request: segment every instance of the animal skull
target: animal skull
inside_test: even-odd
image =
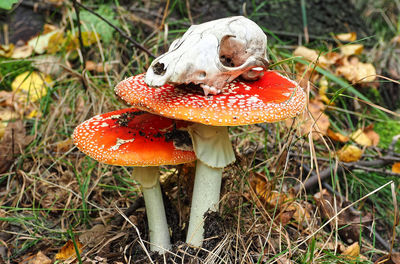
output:
[[[192,83],[200,85],[203,89],[206,96],[208,93],[217,94],[226,86],[225,85],[241,75],[244,78],[248,80],[256,80],[263,74],[263,70],[268,67],[268,62],[266,56],[266,44],[267,40],[266,36],[256,23],[242,16],[235,16],[212,21],[197,25],[191,26],[188,30],[181,38],[174,41],[167,52],[154,60],[147,72],[145,78],[146,84],[153,87],[158,87],[167,83],[176,84],[185,84]]]

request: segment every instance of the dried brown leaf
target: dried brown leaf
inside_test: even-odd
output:
[[[308,106],[308,110],[298,117],[297,122],[301,123],[300,128],[300,132],[302,135],[306,135],[312,132],[313,139],[315,140],[319,139],[321,135],[326,135],[328,129],[330,125],[329,117],[324,113],[325,105],[321,101],[315,100],[310,100]],[[285,121],[287,127],[289,127],[293,124],[293,119],[289,119]]]
[[[32,256],[30,256],[20,262],[20,264],[51,264],[52,262],[52,260],[45,255],[45,254],[40,251],[38,253]]]
[[[20,155],[24,152],[24,148],[33,140],[33,136],[26,135],[26,131],[23,122],[20,120],[16,120],[18,121],[8,123],[8,124],[3,137],[0,142],[0,173],[7,171],[7,170],[14,160],[14,159]]]
[[[347,243],[353,243],[359,240],[360,233],[360,229],[364,224],[372,221],[372,217],[369,213],[361,217],[361,222],[360,217],[361,213],[353,209],[347,209],[338,215],[336,214],[349,205],[349,202],[342,202],[336,196],[336,200],[325,188],[322,191],[314,195],[314,199],[320,212],[322,218],[326,219],[330,219],[337,216],[338,232],[342,239]],[[331,221],[332,228],[335,228],[336,223],[335,221]]]
[[[396,173],[400,173],[400,162],[397,162],[392,165],[392,170],[391,168],[392,172]]]
[[[85,245],[89,247],[93,247],[105,240],[106,236],[107,233],[110,228],[109,226],[107,227],[101,224],[100,224],[93,226],[91,229],[86,231],[82,233],[79,237],[80,242]]]
[[[346,256],[348,258],[352,259],[357,258],[360,254],[360,248],[358,242],[354,242],[354,243],[345,249],[342,253],[342,255]]]
[[[333,140],[338,142],[345,143],[349,141],[349,137],[346,136],[338,132],[334,132],[333,130],[329,129],[327,131],[327,136]]]
[[[336,74],[338,75],[342,75],[348,80],[352,82],[371,82],[375,80],[376,78],[376,72],[375,68],[372,64],[359,62],[358,59],[354,58],[350,61],[344,59],[343,66],[339,66],[336,70]]]

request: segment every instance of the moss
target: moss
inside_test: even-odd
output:
[[[378,146],[382,148],[388,148],[392,140],[393,136],[400,134],[400,122],[398,121],[386,121],[384,122],[375,123],[374,126],[374,130],[379,134],[380,138],[379,144]],[[398,141],[395,147],[395,152],[400,152],[400,141]]]

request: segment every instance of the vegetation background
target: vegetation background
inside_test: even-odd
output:
[[[399,214],[400,188],[400,82],[400,0],[361,1],[332,0],[210,1],[171,0],[163,1],[90,0],[77,2],[71,0],[1,0],[0,8],[0,263],[338,263],[400,263]],[[301,117],[279,123],[232,127],[230,132],[238,161],[225,170],[220,211],[208,219],[208,243],[201,249],[193,249],[183,243],[188,219],[194,168],[193,164],[162,168],[161,179],[166,197],[174,249],[165,256],[150,254],[139,246],[139,240],[147,241],[146,218],[139,188],[130,178],[130,168],[108,166],[97,162],[78,151],[71,140],[71,134],[76,126],[94,115],[128,107],[114,95],[114,86],[125,78],[145,71],[154,57],[164,53],[172,41],[182,35],[190,25],[232,15],[243,15],[257,22],[268,36],[268,53],[272,68],[297,81],[309,94],[308,108]]]

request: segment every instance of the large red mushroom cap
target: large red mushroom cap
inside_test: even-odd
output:
[[[235,80],[227,85],[220,94],[209,96],[205,96],[201,90],[189,85],[182,86],[165,85],[158,88],[152,88],[147,86],[144,81],[144,74],[131,77],[119,83],[115,88],[116,94],[129,104],[149,112],[176,119],[186,120],[216,126],[231,126],[251,124],[265,122],[276,122],[296,116],[304,109],[306,102],[306,96],[304,91],[297,83],[286,78],[274,71],[266,71],[260,79],[254,82]]]
[[[73,134],[74,143],[84,153],[98,161],[108,164],[126,166],[145,166],[174,165],[194,161],[196,157],[192,149],[190,136],[185,129],[191,124],[184,121],[174,120],[152,114],[133,108],[129,108],[95,116],[81,124],[76,128]]]

